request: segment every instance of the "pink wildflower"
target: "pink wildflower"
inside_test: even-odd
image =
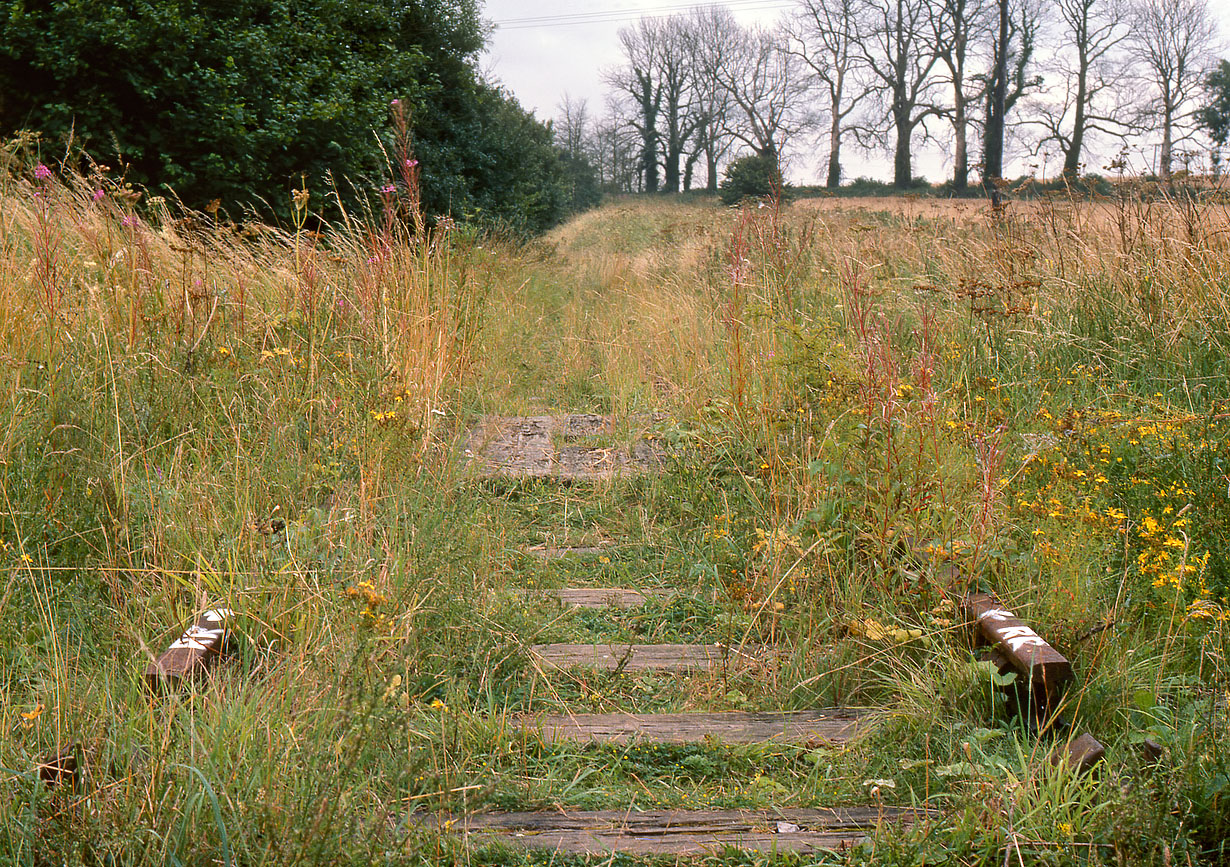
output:
[[[125,227],[134,227],[137,225],[138,221],[136,217],[132,215],[127,215],[122,220],[122,225]]]
[[[381,188],[381,192],[385,194],[391,194],[396,192],[396,187],[392,184],[388,184]]]
[[[48,180],[52,175],[51,170],[45,165],[40,163],[37,166],[34,173],[36,179],[41,180]]]
[[[104,190],[98,188],[93,194],[93,201],[97,202],[104,198],[105,194]]]

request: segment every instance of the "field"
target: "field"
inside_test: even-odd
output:
[[[565,864],[585,857],[462,842],[446,818],[534,810],[931,808],[930,817],[909,827],[885,823],[843,853],[729,849],[698,856],[706,864],[1226,864],[1230,824],[1227,695],[1230,601],[1230,209],[1213,199],[1123,186],[1112,200],[1015,203],[998,216],[976,202],[815,200],[734,210],[657,198],[614,201],[527,245],[447,224],[416,232],[413,203],[386,200],[384,212],[318,233],[307,196],[296,199],[297,228],[232,227],[140,198],[101,171],[87,177],[12,171],[0,192],[0,862],[18,864]],[[856,707],[871,723],[853,740],[584,743],[551,739],[516,722],[544,713],[790,711]],[[481,417],[601,413],[612,422],[578,440],[592,450],[646,443],[661,465],[604,480],[482,476],[470,432]],[[992,591],[1070,660],[1076,675],[1055,721],[1010,714],[995,667],[973,648],[958,602],[970,590]],[[535,645],[622,643],[775,648],[770,662],[695,670],[550,668]],[[226,604],[237,613],[229,648],[208,674],[151,695],[143,672],[204,608]],[[1106,759],[1088,775],[1049,762],[1051,749],[1086,731],[1106,746]],[[541,590],[636,587],[644,604],[572,609]],[[41,782],[38,763],[73,742],[79,767],[75,784]],[[633,863],[639,855],[601,855],[592,864]]]

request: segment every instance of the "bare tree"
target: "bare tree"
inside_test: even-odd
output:
[[[594,125],[594,158],[604,190],[615,193],[632,192],[643,189],[644,176],[641,167],[640,151],[642,144],[641,135],[635,124],[629,119],[625,101],[614,95],[607,98],[607,114]]]
[[[801,82],[796,59],[783,49],[784,38],[778,33],[758,27],[742,28],[728,11],[719,7],[711,7],[700,20],[702,28],[698,37],[710,49],[702,57],[702,73],[712,79],[729,97],[730,109],[725,120],[725,130],[760,154],[778,160],[787,141],[805,126],[798,95]]]
[[[938,60],[931,37],[933,6],[928,0],[866,0],[867,31],[862,50],[865,60],[876,81],[876,89],[886,106],[886,112],[894,131],[894,185],[900,188],[908,187],[912,179],[912,144],[915,133],[921,126],[925,133],[927,119],[941,113],[942,109],[933,100],[933,90],[936,84],[932,72]]]
[[[722,7],[708,6],[694,9],[688,27],[696,87],[696,107],[697,124],[693,138],[693,147],[685,167],[685,189],[689,188],[695,163],[703,156],[706,169],[706,189],[710,192],[717,192],[719,165],[733,146],[734,138],[728,129],[734,106],[729,90],[719,82],[715,71],[726,62],[728,44],[738,37],[739,26],[730,13]]]
[[[557,108],[559,113],[554,125],[556,144],[571,157],[589,157],[589,117],[587,107],[587,100],[575,98],[566,92]]]
[[[1217,33],[1207,0],[1135,0],[1131,12],[1132,29],[1128,42],[1129,51],[1140,63],[1147,74],[1152,94],[1151,113],[1162,133],[1158,166],[1161,178],[1171,179],[1174,145],[1193,132],[1197,106],[1194,99],[1200,94],[1205,69],[1211,57]]]
[[[842,139],[850,129],[855,110],[870,91],[857,75],[865,65],[865,58],[859,50],[863,37],[859,12],[863,0],[801,0],[794,15],[785,27],[786,50],[799,59],[806,68],[807,83],[823,92],[827,110],[828,127],[827,131],[828,147],[826,186],[831,189],[839,187],[842,173],[840,157]]]
[[[1126,65],[1119,51],[1129,32],[1122,0],[1058,0],[1055,4],[1069,50],[1059,54],[1056,59],[1058,73],[1064,81],[1058,100],[1041,99],[1035,107],[1036,121],[1044,130],[1038,146],[1051,142],[1056,143],[1064,156],[1063,173],[1073,178],[1079,170],[1088,134],[1097,133],[1121,137],[1133,128],[1132,107],[1124,102],[1127,94],[1122,85],[1126,77]]]
[[[680,15],[666,19],[653,31],[659,42],[655,54],[657,78],[661,88],[661,105],[659,121],[659,134],[663,155],[665,191],[678,192],[680,188],[680,163],[686,147],[702,117],[697,110],[697,68],[695,64],[694,39],[689,20]]]
[[[999,194],[994,181],[1002,178],[1005,137],[1008,116],[1021,97],[1042,85],[1042,76],[1030,73],[1042,17],[1036,0],[995,0],[992,16],[994,33],[991,71],[986,77],[988,84],[986,91],[987,103],[983,142],[983,181],[994,201],[998,202]]]
[[[943,112],[953,126],[953,187],[958,190],[966,190],[969,178],[969,136],[971,107],[979,103],[984,82],[971,73],[971,65],[977,61],[976,53],[983,48],[991,35],[991,0],[938,0],[931,20],[935,52],[947,72],[946,84],[951,87],[951,101]]]
[[[691,190],[696,163],[703,157],[706,174],[706,191],[716,192],[718,188],[718,165],[729,152],[733,143],[733,137],[726,132],[725,120],[730,110],[729,94],[708,77],[699,77],[697,83],[696,122],[690,151],[685,162],[684,189]]]
[[[628,65],[607,73],[607,80],[610,85],[630,98],[637,112],[629,119],[641,135],[641,167],[645,192],[658,192],[659,183],[657,154],[658,148],[658,116],[663,101],[662,83],[658,77],[659,60],[658,55],[662,42],[658,32],[661,26],[657,18],[642,18],[632,27],[620,28],[619,37]]]

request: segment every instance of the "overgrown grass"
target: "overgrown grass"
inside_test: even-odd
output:
[[[0,545],[0,860],[16,863],[567,863],[565,858],[493,850],[469,854],[415,819],[430,810],[929,803],[944,818],[911,833],[884,831],[849,854],[810,858],[724,853],[709,863],[1180,863],[1225,862],[1227,611],[1227,210],[1208,201],[1137,196],[1128,184],[1099,204],[1048,199],[995,218],[971,202],[831,200],[743,211],[658,200],[627,201],[587,214],[531,246],[515,249],[446,224],[428,234],[416,216],[411,176],[388,194],[384,209],[320,234],[309,231],[312,201],[297,200],[298,228],[231,227],[138,199],[106,173],[64,177],[11,163],[0,199],[0,481],[4,498]],[[477,483],[466,474],[461,442],[478,412],[610,411],[620,440],[632,415],[660,410],[654,429],[673,455],[664,474],[607,484]],[[796,709],[834,704],[878,707],[876,728],[852,745],[608,747],[550,744],[514,725],[516,714],[535,711]],[[988,665],[973,654],[952,602],[972,587],[992,588],[1072,660],[1078,674],[1064,716],[1108,745],[1108,763],[1088,779],[1051,768],[1047,755],[1062,733],[1039,735],[1009,717]],[[770,669],[678,676],[537,671],[526,650],[538,641],[772,642],[782,654]],[[241,614],[234,650],[214,674],[174,695],[150,699],[140,673],[204,604],[223,601]],[[526,588],[626,586],[664,591],[642,609],[574,612]],[[32,775],[40,755],[76,739],[87,771],[77,790],[48,789]],[[541,561],[528,547],[614,542],[585,557]],[[1163,748],[1157,764],[1140,747],[1146,737]]]

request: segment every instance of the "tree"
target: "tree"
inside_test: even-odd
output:
[[[672,193],[680,191],[681,161],[686,147],[702,118],[697,109],[697,86],[693,35],[689,30],[688,19],[682,16],[673,16],[664,20],[656,30],[659,45],[656,54],[658,80],[661,84],[662,101],[659,122],[660,138],[663,154],[664,180],[665,190]]]
[[[581,158],[588,156],[590,151],[589,132],[589,120],[587,100],[574,98],[566,92],[557,108],[559,112],[554,124],[556,144],[570,157]]]
[[[801,83],[796,59],[784,50],[784,39],[781,34],[758,27],[742,28],[727,10],[715,8],[704,18],[705,26],[700,37],[712,50],[705,55],[703,73],[714,81],[729,96],[730,110],[724,119],[726,132],[752,148],[754,152],[778,160],[787,141],[805,126],[798,99]]]
[[[859,10],[862,0],[801,0],[794,17],[786,27],[787,49],[803,63],[808,71],[808,84],[823,91],[828,117],[828,153],[825,185],[830,189],[837,189],[841,179],[841,143],[850,126],[854,112],[869,91],[857,77],[866,60],[858,50],[863,38],[860,28]]]
[[[985,77],[988,83],[986,90],[986,120],[984,128],[982,180],[995,202],[999,196],[996,181],[1002,179],[1004,150],[1008,116],[1019,99],[1029,91],[1042,85],[1042,77],[1029,74],[1041,18],[1040,12],[1034,0],[1018,0],[1014,3],[1004,0],[996,0],[992,14],[994,36],[993,40],[991,70]]]
[[[1215,170],[1220,170],[1220,149],[1225,146],[1230,136],[1230,61],[1221,58],[1216,67],[1205,77],[1205,104],[1198,110],[1197,119],[1201,126],[1207,131],[1215,146],[1213,157]]]
[[[984,149],[982,179],[994,205],[999,206],[999,190],[996,184],[1003,177],[1003,157],[1006,123],[1007,67],[1010,16],[1008,0],[996,0],[996,33],[993,45],[993,59],[989,85],[984,140]]]
[[[392,4],[357,0],[270,0],[224,3],[201,0],[147,0],[141,3],[58,3],[0,0],[0,133],[30,128],[124,169],[129,180],[159,192],[172,192],[196,208],[218,197],[228,209],[254,208],[267,216],[288,214],[290,190],[306,182],[315,202],[328,202],[334,189],[351,207],[386,174],[386,159],[374,132],[391,140],[388,105],[396,97],[409,109],[422,175],[424,206],[431,212],[461,211],[480,201],[495,215],[534,225],[545,212],[538,203],[504,201],[496,192],[509,187],[491,166],[525,154],[523,146],[535,143],[539,166],[557,165],[545,126],[530,137],[524,114],[511,98],[481,81],[475,67],[485,39],[474,0],[407,0]],[[503,124],[512,125],[507,147],[488,135]]]
[[[1058,59],[1058,73],[1063,79],[1062,92],[1058,101],[1040,101],[1036,107],[1036,122],[1043,127],[1044,133],[1039,142],[1039,147],[1048,142],[1057,143],[1063,155],[1063,174],[1074,178],[1079,171],[1088,135],[1097,132],[1122,137],[1132,126],[1129,107],[1120,102],[1125,68],[1118,60],[1117,53],[1128,33],[1127,21],[1121,0],[1058,0],[1056,5],[1070,50]]]
[[[566,92],[558,107],[560,113],[553,126],[554,142],[559,150],[567,194],[567,209],[571,214],[597,205],[601,199],[602,178],[592,159],[595,150],[591,133],[586,99],[575,99]]]
[[[538,121],[507,93],[488,85],[481,85],[453,130],[465,144],[464,152],[454,146],[449,153],[455,161],[450,167],[459,172],[466,172],[469,183],[456,185],[453,190],[455,200],[452,210],[461,215],[482,214],[500,226],[521,234],[535,235],[558,223],[573,210],[587,207],[594,203],[574,188],[585,183],[574,175],[580,168],[567,165],[563,154],[554,144],[552,130]]]
[[[619,29],[619,37],[628,65],[607,73],[607,82],[630,99],[636,111],[628,118],[641,135],[640,167],[644,180],[643,189],[649,193],[658,192],[659,184],[657,152],[659,140],[658,117],[662,103],[662,83],[658,77],[659,61],[657,55],[662,44],[658,33],[660,25],[656,19],[643,18],[634,26]]]
[[[615,96],[609,96],[607,107],[607,114],[595,124],[594,132],[596,165],[604,190],[615,193],[628,193],[636,191],[643,180],[643,174],[640,170],[640,135],[636,128],[627,118],[622,101]]]
[[[718,165],[733,146],[733,137],[730,133],[728,120],[733,110],[733,104],[730,93],[712,72],[724,62],[726,41],[738,32],[738,25],[728,11],[716,6],[695,8],[688,27],[695,83],[697,125],[693,135],[693,145],[685,170],[685,188],[689,188],[693,164],[703,155],[706,169],[706,190],[718,192]]]
[[[723,204],[732,205],[749,198],[762,198],[782,197],[787,193],[775,154],[757,153],[742,157],[734,161],[727,167],[724,178],[721,183],[719,196]]]
[[[1166,180],[1171,179],[1174,145],[1188,135],[1195,119],[1195,99],[1201,87],[1202,73],[1216,37],[1216,28],[1206,0],[1135,0],[1132,10],[1132,29],[1128,42],[1130,53],[1145,67],[1153,93],[1151,109],[1162,134],[1158,166],[1161,177]]]
[[[972,54],[990,33],[990,5],[988,0],[940,0],[932,17],[932,28],[935,53],[947,70],[952,95],[950,106],[941,112],[952,122],[954,139],[953,168],[953,187],[961,192],[968,187],[969,165],[968,135],[970,124],[970,107],[979,101],[979,91],[967,89],[980,83],[970,72],[970,65],[974,59]]]
[[[705,162],[707,191],[716,192],[718,188],[718,164],[731,149],[733,138],[726,132],[725,124],[731,105],[728,93],[711,78],[699,74],[696,81],[695,112],[696,120],[691,147],[685,163],[684,180],[684,190],[691,190],[695,165],[702,156]],[[694,36],[694,56],[696,51]]]
[[[912,142],[916,129],[924,128],[928,118],[939,114],[942,109],[932,101],[932,88],[936,85],[931,73],[939,59],[930,38],[932,4],[926,0],[868,0],[866,9],[868,34],[863,43],[862,51],[868,68],[876,80],[875,88],[886,105],[886,112],[894,130],[894,187],[905,188],[912,183]]]

